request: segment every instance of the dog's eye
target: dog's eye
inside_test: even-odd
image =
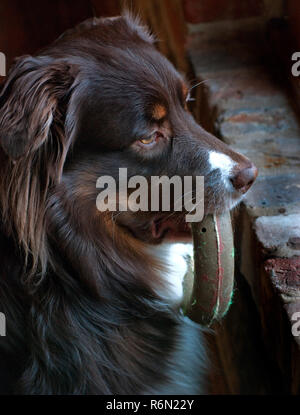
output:
[[[159,137],[159,133],[156,132],[151,135],[151,136],[144,138],[140,139],[139,141],[142,145],[147,146],[149,147],[154,145],[157,141]]]

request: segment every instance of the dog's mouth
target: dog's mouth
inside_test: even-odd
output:
[[[192,237],[191,227],[190,224],[185,221],[185,216],[181,215],[167,215],[169,216],[155,218],[151,224],[151,232],[152,238],[156,241],[167,240],[175,242],[176,241],[190,241]]]

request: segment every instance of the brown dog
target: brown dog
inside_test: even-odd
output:
[[[220,212],[238,203],[256,177],[256,169],[249,160],[233,151],[198,125],[187,110],[188,86],[183,78],[155,48],[151,36],[134,18],[125,16],[114,18],[89,20],[69,31],[36,57],[26,56],[19,59],[11,70],[0,92],[0,174],[1,242],[0,311],[6,315],[7,335],[0,338],[0,384],[2,392],[33,394],[125,394],[167,393],[174,394],[204,393],[204,374],[207,360],[200,330],[182,316],[179,309],[178,292],[172,295],[171,276],[157,250],[166,238],[190,236],[190,228],[185,226],[183,213],[149,212],[99,212],[96,207],[98,176],[109,175],[118,180],[119,168],[127,168],[128,176],[205,176],[205,213]]]

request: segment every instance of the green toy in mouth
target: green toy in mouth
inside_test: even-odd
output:
[[[228,211],[220,215],[209,215],[200,223],[192,223],[192,229],[194,248],[194,272],[188,272],[185,277],[184,284],[184,295],[183,310],[186,315],[194,321],[202,325],[209,326],[216,320],[220,320],[226,313],[230,306],[233,292],[234,278],[234,249],[232,228],[230,214]]]

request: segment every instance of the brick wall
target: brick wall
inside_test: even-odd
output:
[[[249,0],[245,1],[235,0],[182,0],[183,4],[184,14],[187,22],[193,24],[226,20],[239,20],[245,18],[280,15],[283,13],[284,8],[284,4],[283,0]]]
[[[234,217],[237,254],[237,281],[235,297],[232,307],[222,324],[216,327],[215,345],[216,355],[224,380],[222,384],[214,376],[212,391],[218,393],[300,393],[300,338],[292,336],[293,313],[300,310],[300,129],[297,112],[288,87],[288,77],[280,63],[278,49],[286,48],[279,29],[277,39],[268,35],[269,17],[280,18],[284,11],[282,2],[256,1],[243,2],[231,0],[218,2],[183,0],[185,15],[189,24],[188,53],[196,78],[204,81],[198,89],[195,113],[201,123],[233,148],[249,157],[259,167],[259,177]],[[297,8],[297,4],[289,5]]]
[[[260,16],[264,13],[265,5],[263,0],[250,0],[246,1],[228,0],[204,0],[200,1],[194,0],[183,0],[183,4],[186,21],[193,24],[200,23],[224,20],[238,19],[248,17]]]

